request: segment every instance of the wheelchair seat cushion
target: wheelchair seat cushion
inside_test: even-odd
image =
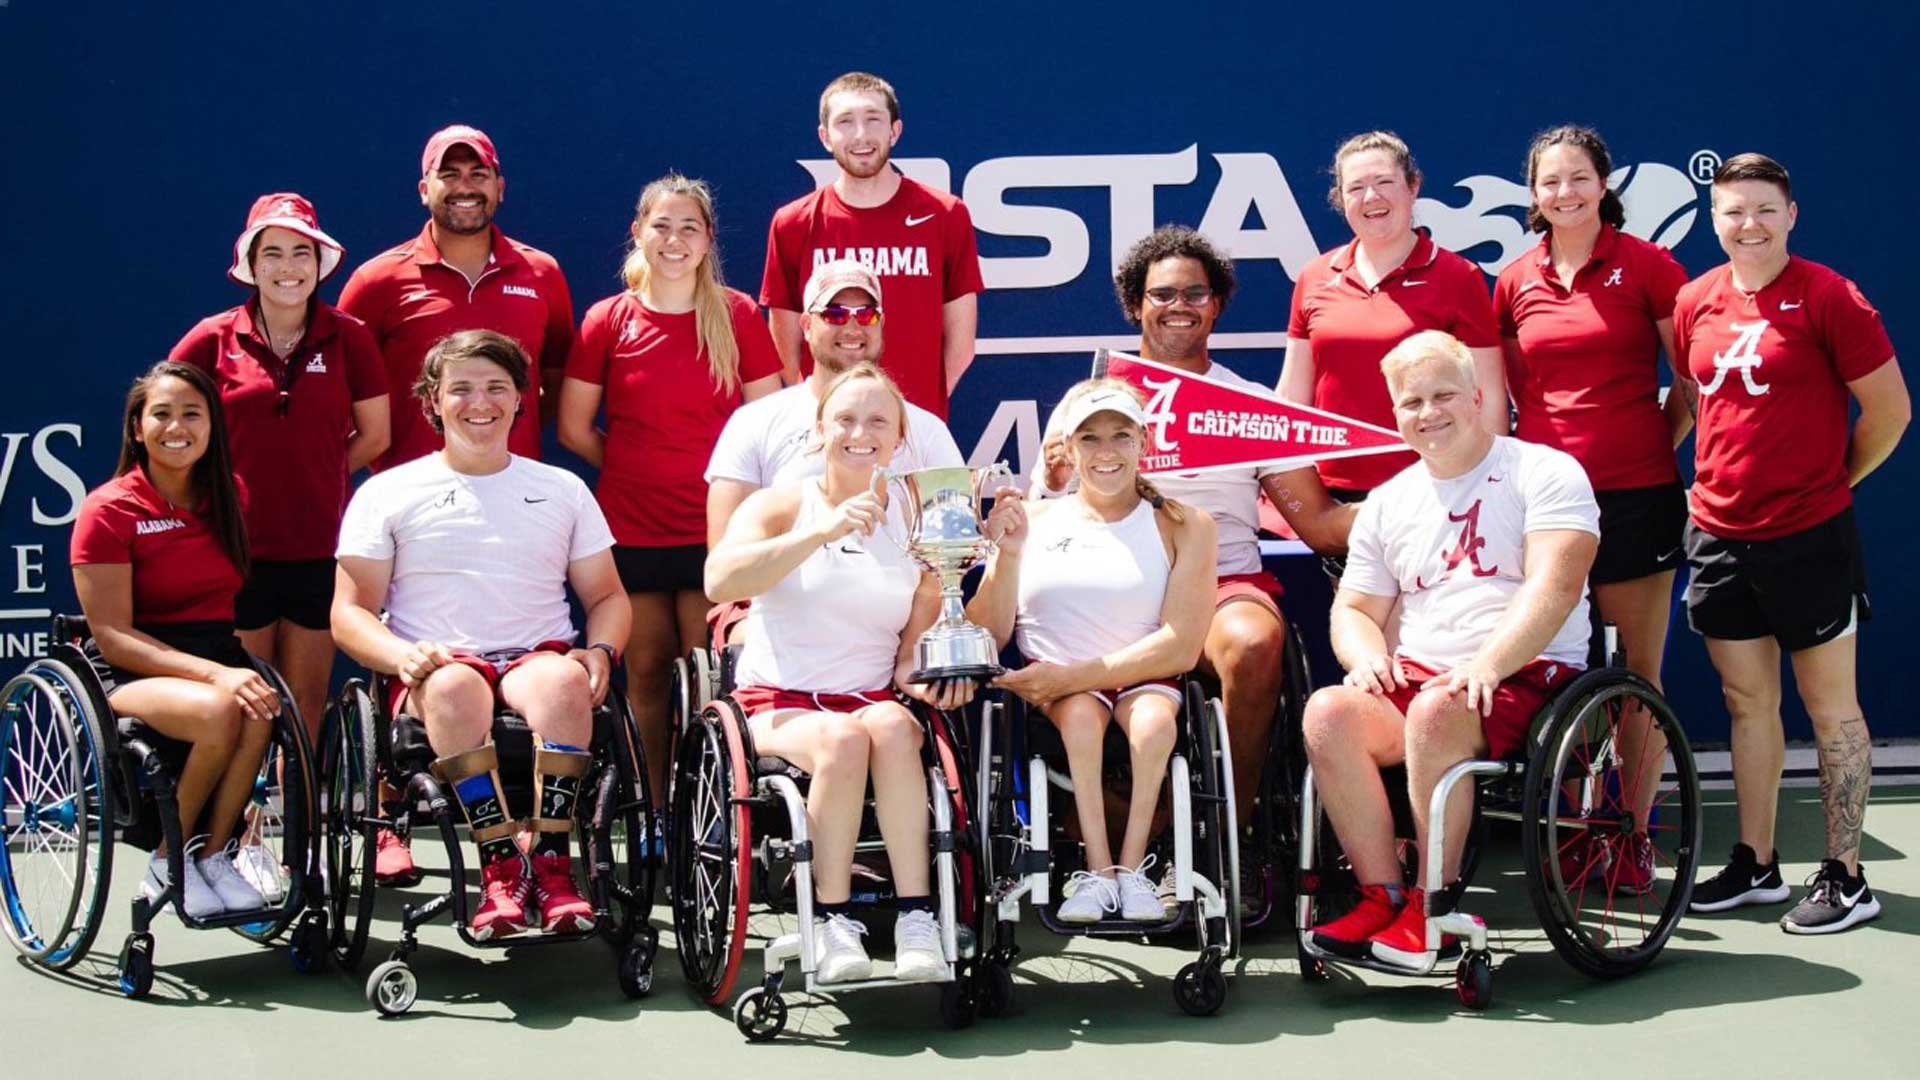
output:
[[[1536,717],[1560,688],[1581,674],[1581,669],[1554,661],[1536,659],[1500,683],[1495,693],[1492,714],[1482,718],[1481,726],[1488,744],[1486,757],[1498,760],[1524,759],[1528,749],[1528,737]],[[1407,713],[1424,682],[1443,673],[1403,657],[1400,662],[1408,680],[1408,686],[1391,692],[1388,697],[1402,714]]]

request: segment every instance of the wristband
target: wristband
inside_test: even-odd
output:
[[[606,654],[614,668],[620,668],[621,658],[619,652],[613,645],[603,642],[594,642],[588,648],[601,650]]]

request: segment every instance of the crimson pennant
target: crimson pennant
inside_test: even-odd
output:
[[[1114,377],[1135,386],[1144,397],[1150,446],[1140,460],[1143,473],[1191,473],[1263,465],[1294,469],[1321,460],[1405,451],[1409,448],[1395,431],[1308,406],[1284,401],[1271,394],[1255,392],[1136,356],[1103,349],[1095,351],[1093,377]]]

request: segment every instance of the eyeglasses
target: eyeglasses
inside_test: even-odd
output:
[[[1161,307],[1170,306],[1177,299],[1184,299],[1187,304],[1198,307],[1207,303],[1215,295],[1210,285],[1196,284],[1181,289],[1165,286],[1147,289],[1144,294],[1153,305]]]
[[[833,303],[817,312],[829,325],[838,326],[845,325],[850,319],[858,325],[865,327],[875,325],[880,321],[881,309],[876,305],[863,305],[850,307]]]

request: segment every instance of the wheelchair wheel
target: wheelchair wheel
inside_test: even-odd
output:
[[[312,755],[304,724],[292,704],[291,692],[271,666],[256,665],[282,699],[283,709],[273,720],[270,738],[254,781],[252,797],[240,833],[244,842],[260,842],[273,857],[283,897],[295,887],[295,878],[302,883],[310,879],[312,852],[310,841],[317,817],[314,794],[316,786]],[[233,928],[242,936],[264,945],[279,938],[299,915],[299,910],[290,908],[262,920]],[[269,907],[282,906],[281,898],[268,896]]]
[[[335,962],[348,971],[355,969],[363,956],[372,919],[374,899],[373,862],[375,851],[375,827],[368,822],[378,811],[377,771],[369,731],[378,718],[364,682],[351,680],[329,710],[323,726],[321,764],[324,866],[330,935],[328,945]]]
[[[1657,957],[1687,908],[1700,849],[1702,823],[1697,771],[1682,729],[1665,700],[1646,681],[1627,671],[1607,669],[1584,674],[1555,701],[1528,767],[1523,816],[1523,856],[1532,904],[1557,952],[1574,967],[1594,977],[1611,978],[1637,971]],[[1657,763],[1663,744],[1672,772]],[[1649,861],[1652,873],[1644,876],[1634,866]],[[1652,807],[1643,821],[1638,806],[1645,801]]]
[[[674,787],[673,824],[673,907],[680,962],[688,982],[710,1006],[725,1003],[731,992],[743,960],[753,860],[750,807],[739,800],[752,794],[736,705],[724,699],[709,704],[682,741]]]
[[[36,660],[0,690],[0,814],[7,836],[0,850],[0,925],[16,949],[32,964],[54,970],[66,970],[84,956],[98,933],[112,874],[113,814],[108,778],[110,747],[85,680],[93,677],[59,660]]]
[[[607,936],[614,947],[624,949],[642,931],[648,932],[660,859],[653,849],[653,806],[647,766],[631,711],[623,695],[610,692],[607,701],[614,722],[605,750],[605,767],[600,770],[590,816],[577,821],[579,850],[592,854],[596,906],[608,912]],[[648,942],[647,959],[650,965],[652,948]]]
[[[1232,804],[1230,750],[1223,713],[1214,699],[1207,698],[1197,681],[1188,679],[1185,688],[1185,722],[1189,725],[1193,790],[1193,872],[1216,884],[1226,902],[1226,918],[1217,926],[1204,927],[1203,941],[1209,945],[1223,944],[1225,957],[1239,955],[1241,928],[1238,831]]]
[[[1251,858],[1274,871],[1281,882],[1291,883],[1298,856],[1299,834],[1299,796],[1307,762],[1304,740],[1304,714],[1306,702],[1314,688],[1305,648],[1296,624],[1289,620],[1281,664],[1281,695],[1268,742],[1267,756],[1258,795],[1258,807],[1240,807],[1240,814],[1252,825],[1254,844],[1252,853],[1243,853],[1243,859]],[[1281,910],[1293,892],[1290,883],[1272,898],[1270,912]]]

